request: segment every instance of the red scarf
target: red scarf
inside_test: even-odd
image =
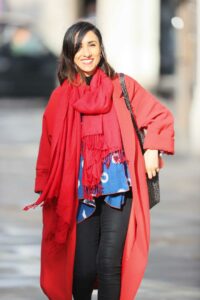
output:
[[[102,173],[102,163],[106,162],[109,166],[111,153],[118,152],[120,155],[120,161],[124,160],[122,149],[122,145],[120,131],[112,99],[113,86],[111,80],[101,69],[97,69],[92,79],[90,86],[85,84],[77,85],[80,79],[78,75],[75,83],[70,85],[66,79],[62,86],[62,90],[57,109],[52,141],[52,146],[49,176],[47,183],[42,193],[36,202],[24,208],[24,210],[43,204],[47,204],[56,199],[57,224],[52,224],[52,231],[54,232],[56,241],[61,243],[66,241],[68,229],[72,223],[73,218],[76,218],[75,212],[75,208],[78,202],[77,191],[78,174],[81,150],[82,152],[84,161],[83,174],[83,183],[85,195],[90,198],[92,193],[101,194],[100,181]]]

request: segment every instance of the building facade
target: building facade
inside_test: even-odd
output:
[[[175,101],[176,128],[180,149],[200,154],[200,141],[198,135],[200,108],[200,93],[199,88],[200,84],[199,65],[200,58],[199,45],[199,17],[196,12],[200,11],[199,0],[142,0],[138,1],[130,0],[56,0],[2,0],[6,8],[17,12],[30,14],[36,20],[35,27],[48,47],[59,56],[61,50],[63,37],[66,30],[71,24],[81,19],[85,19],[95,23],[102,32],[106,51],[109,61],[117,71],[123,72],[135,78],[147,88],[152,89],[159,88],[163,90],[169,88],[169,94]]]

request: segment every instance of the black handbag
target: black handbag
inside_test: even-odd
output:
[[[143,144],[144,140],[144,135],[143,131],[139,130],[139,129],[135,120],[134,115],[132,110],[131,105],[129,98],[128,92],[126,87],[125,78],[123,73],[120,73],[119,76],[121,86],[124,98],[127,108],[129,111],[131,115],[132,122],[138,138],[142,153],[144,154]],[[155,176],[151,179],[149,179],[147,175],[146,179],[147,177],[147,182],[149,198],[149,207],[151,208],[160,202],[160,194],[159,179],[159,175],[157,172]]]

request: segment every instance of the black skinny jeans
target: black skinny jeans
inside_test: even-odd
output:
[[[73,294],[74,300],[91,300],[91,296],[93,291],[93,286],[97,273],[99,282],[98,295],[98,300],[119,300],[120,294],[121,265],[124,245],[127,231],[131,207],[132,196],[131,192],[127,192],[125,203],[120,210],[112,207],[105,203],[103,196],[96,199],[96,210],[90,217],[77,225],[77,234],[73,281]]]

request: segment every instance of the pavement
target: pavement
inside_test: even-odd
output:
[[[12,99],[0,99],[0,106],[0,240],[0,300],[43,300],[47,299],[40,289],[39,284],[41,225],[41,212],[40,208],[27,212],[22,211],[22,207],[36,199],[33,189],[35,172],[35,165],[41,129],[41,118],[45,102],[39,99]],[[165,169],[160,172],[161,190],[161,203],[151,210],[151,243],[148,267],[136,298],[136,300],[200,300],[200,164],[200,158],[187,155],[178,151],[176,156],[165,156]],[[96,300],[97,296],[95,290],[92,299]]]

